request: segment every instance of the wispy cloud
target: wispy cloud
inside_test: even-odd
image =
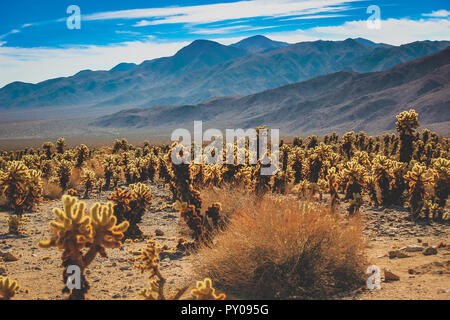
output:
[[[428,17],[436,17],[440,18],[445,17],[449,17],[450,15],[450,11],[446,10],[437,10],[439,11],[434,11],[431,13],[423,14],[423,16]]]
[[[250,0],[248,1],[240,1],[228,3],[224,3],[190,6],[184,6],[161,8],[137,9],[106,12],[98,13],[84,16],[84,20],[132,19],[145,19],[135,25],[138,26],[143,26],[173,23],[181,23],[198,24],[237,19],[263,17],[280,17],[327,12],[339,10],[336,6],[346,5],[363,0],[312,0],[306,1],[284,0],[272,1],[274,0]]]
[[[326,40],[342,40],[349,38],[363,37],[376,42],[381,42],[395,45],[399,45],[416,41],[431,40],[450,40],[450,19],[422,19],[418,20],[404,19],[389,19],[381,21],[381,29],[368,29],[366,20],[350,21],[338,26],[315,27],[308,29],[268,34],[274,40],[290,42],[312,41],[321,39]]]
[[[21,31],[18,29],[14,29],[9,32],[5,34],[1,35],[0,36],[0,40],[3,39],[4,39],[9,36],[13,34],[19,33]]]
[[[327,15],[308,15],[296,17],[281,19],[281,21],[302,20],[317,19],[331,18],[342,17],[347,17],[350,15],[334,14],[329,14]]]

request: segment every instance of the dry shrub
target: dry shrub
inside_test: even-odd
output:
[[[81,183],[82,169],[73,167],[70,178],[68,184],[67,183],[68,188],[77,189],[80,185]]]
[[[242,208],[231,217],[227,230],[216,236],[214,243],[210,248],[206,247],[200,248],[195,267],[199,277],[207,276],[227,292],[249,299],[297,299],[326,298],[334,294],[358,287],[363,283],[366,264],[364,252],[365,244],[361,235],[362,228],[358,218],[345,219],[331,212],[329,208],[306,202],[301,203],[292,198],[266,197],[258,202],[249,197],[237,204],[229,201],[221,201],[226,205],[238,205]]]
[[[58,200],[62,198],[63,192],[62,188],[57,184],[48,182],[49,181],[44,180],[43,185],[43,196],[45,199],[52,200]]]
[[[212,205],[217,202],[222,204],[222,209],[220,214],[227,222],[233,214],[238,211],[242,209],[242,204],[249,202],[256,202],[260,201],[260,198],[256,197],[251,191],[242,187],[232,187],[228,185],[225,185],[219,189],[215,187],[200,190],[201,196],[203,213]]]
[[[89,168],[94,172],[97,179],[100,178],[104,178],[105,176],[104,169],[99,159],[95,158],[97,159],[93,159],[88,162],[88,168]]]

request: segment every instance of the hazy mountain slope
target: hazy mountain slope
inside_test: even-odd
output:
[[[343,70],[353,70],[359,72],[367,72],[385,70],[399,63],[407,62],[427,54],[441,50],[448,46],[450,42],[432,42],[416,43],[399,47],[368,46],[351,39],[343,41],[325,41],[305,42],[284,47],[260,54],[254,54],[235,60],[230,60],[206,70],[205,69],[189,73],[165,85],[158,86],[155,90],[159,94],[155,96],[147,91],[137,91],[127,92],[121,96],[121,101],[132,101],[131,105],[142,107],[162,105],[180,105],[184,103],[198,103],[214,97],[241,95],[247,95],[328,74]],[[103,105],[114,105],[117,101],[110,100]],[[148,96],[146,101],[140,103],[140,98]]]
[[[422,125],[450,122],[450,47],[441,52],[400,65],[383,72],[363,74],[348,71],[344,71],[244,97],[231,97],[212,100],[202,104],[181,106],[126,110],[98,119],[95,124],[103,127],[130,128],[147,128],[161,132],[180,127],[191,128],[193,120],[204,120],[206,127],[229,128],[245,128],[266,125],[281,129],[283,134],[302,133],[324,133],[333,131],[342,132],[352,130],[364,130],[375,133],[395,128],[395,115],[405,109],[414,108],[419,112]],[[448,125],[445,134],[449,134]]]
[[[15,82],[0,89],[0,108],[32,107],[49,106],[64,106],[71,105],[79,107],[86,105],[94,105],[121,95],[122,93],[152,88],[156,85],[163,85],[184,74],[203,68],[208,68],[228,60],[237,58],[247,55],[246,51],[207,40],[198,40],[183,48],[172,57],[161,58],[143,62],[141,65],[133,67],[129,64],[120,64],[110,71],[83,72],[71,77],[53,79],[33,85],[19,82]],[[119,98],[118,104],[122,103]]]
[[[386,70],[396,64],[401,63],[441,50],[450,44],[450,42],[418,42],[399,47],[362,43],[362,40],[328,41],[306,42],[275,48],[281,44],[262,37],[254,37],[242,41],[238,44],[227,46],[211,41],[199,40],[182,49],[174,56],[147,61],[137,66],[130,64],[120,64],[110,71],[83,71],[71,77],[48,80],[35,85],[16,82],[0,89],[0,109],[7,109],[74,106],[80,112],[86,112],[88,108],[94,107],[107,113],[110,107],[145,107],[149,106],[195,104],[215,97],[237,95],[247,95],[343,70],[365,72]],[[266,51],[249,54],[249,51],[264,49]]]

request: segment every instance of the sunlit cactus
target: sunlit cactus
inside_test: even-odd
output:
[[[27,190],[27,184],[30,178],[30,174],[28,169],[22,162],[16,161],[11,161],[7,166],[6,170],[0,177],[0,194],[3,194],[7,198],[10,207],[14,212],[18,213],[22,213],[24,209],[25,194]]]
[[[72,289],[67,286],[64,287],[63,293],[69,293],[69,299],[74,300],[85,300],[89,289],[89,285],[83,273],[87,267],[95,258],[97,254],[106,257],[105,248],[117,248],[121,246],[121,240],[124,236],[123,233],[128,227],[128,223],[124,222],[119,225],[116,224],[117,220],[113,213],[113,206],[110,202],[107,206],[96,203],[91,209],[89,214],[86,213],[84,202],[79,202],[76,198],[67,195],[63,197],[63,210],[56,208],[53,211],[57,220],[50,222],[50,226],[53,232],[53,234],[50,240],[41,241],[38,245],[42,248],[48,248],[55,247],[63,251],[61,258],[64,269],[63,274],[63,280],[66,285],[68,282],[68,275],[65,270],[70,266],[77,266],[81,271],[80,277],[81,287]],[[84,249],[88,250],[83,252]]]
[[[294,173],[294,184],[297,184],[304,179],[303,171],[303,162],[305,158],[305,152],[302,148],[298,147],[294,147],[291,151],[289,155],[289,162]]]
[[[49,178],[53,171],[53,161],[51,160],[42,160],[40,164],[39,169],[42,173],[42,177],[47,178],[45,179]]]
[[[23,195],[24,200],[23,205],[24,210],[31,210],[41,201],[43,192],[43,185],[41,176],[41,172],[36,170],[28,170],[29,177],[26,182],[26,186],[25,191]]]
[[[113,205],[110,201],[106,206],[99,203],[94,204],[90,211],[91,223],[93,231],[93,245],[98,247],[99,252],[102,256],[106,256],[104,249],[107,248],[119,248],[122,244],[121,240],[124,238],[124,234],[129,227],[129,223],[125,221],[117,225],[117,219],[114,214],[114,209]]]
[[[12,215],[7,218],[8,229],[8,233],[18,235],[23,233],[23,227],[27,222],[28,221],[24,218],[18,215]]]
[[[352,157],[353,154],[354,144],[356,140],[355,136],[353,131],[352,131],[345,134],[342,139],[341,146],[342,149],[344,153],[348,160]]]
[[[278,171],[274,177],[273,182],[273,186],[272,188],[274,192],[282,194],[286,194],[286,189],[288,185],[292,180],[293,172],[289,165],[289,153],[291,149],[288,145],[284,145],[280,147],[280,165],[276,167],[278,167]]]
[[[191,293],[195,298],[197,300],[225,300],[227,296],[223,293],[216,295],[215,290],[212,285],[212,280],[208,278],[207,278],[203,281],[198,281],[195,289],[192,290]]]
[[[366,134],[364,131],[360,131],[356,136],[356,140],[355,143],[356,147],[361,151],[365,151],[366,149]]]
[[[67,191],[67,195],[73,196],[74,197],[78,197],[79,195],[78,191],[74,189],[68,189]]]
[[[371,176],[366,176],[365,185],[368,191],[369,196],[371,204],[371,205],[376,206],[380,205],[379,204],[377,195],[377,191],[376,187],[377,185],[377,181],[373,175]]]
[[[65,150],[66,144],[65,139],[62,137],[60,137],[56,142],[56,147],[57,153],[62,154],[64,153],[64,148]]]
[[[266,166],[271,166],[272,163],[269,159],[268,162],[270,162],[266,165],[263,164],[261,160],[258,160],[258,164],[254,170],[252,176],[253,174],[253,179],[254,183],[253,190],[256,194],[256,195],[261,196],[265,194],[271,190],[271,176],[269,175],[263,175],[261,172],[262,168]],[[268,157],[266,154],[267,158],[265,159],[268,159]]]
[[[345,192],[345,200],[352,199],[354,194],[361,194],[365,179],[366,171],[364,167],[356,162],[357,161],[352,160],[352,161],[346,163],[341,173],[341,182],[343,183]]]
[[[114,210],[119,222],[128,221],[130,225],[128,229],[125,233],[125,237],[128,239],[135,239],[142,238],[143,234],[138,225],[141,221],[143,215],[147,212],[152,200],[152,194],[149,188],[145,184],[140,183],[130,185],[128,189],[122,189],[116,188],[113,194],[107,199],[114,202]]]
[[[155,178],[158,168],[159,162],[157,156],[156,157],[153,153],[149,153],[144,159],[144,169],[146,177],[152,182],[154,182]]]
[[[70,179],[71,174],[73,166],[72,162],[62,159],[64,160],[62,160],[56,164],[55,171],[56,179],[62,189],[65,190],[67,189],[67,185]]]
[[[114,141],[113,148],[113,153],[117,153],[120,151],[128,151],[129,147],[128,141],[125,139],[117,139]]]
[[[150,241],[147,243],[147,247],[138,258],[139,263],[135,267],[141,271],[142,273],[146,272],[150,273],[149,279],[150,287],[149,289],[144,289],[138,292],[138,295],[142,297],[145,300],[179,300],[184,293],[187,289],[187,287],[181,288],[177,290],[176,294],[171,297],[166,298],[165,289],[166,280],[164,276],[163,276],[159,267],[160,257],[160,253],[166,249],[158,245],[154,241]]]
[[[209,164],[204,167],[203,178],[203,184],[207,186],[219,186],[223,179],[223,166],[218,164]]]
[[[330,193],[331,201],[331,206],[334,210],[339,202],[338,188],[339,190],[338,176],[336,172],[336,169],[337,168],[333,167],[328,170],[328,175],[327,173],[326,179],[328,191]]]
[[[106,182],[104,178],[98,178],[96,181],[96,188],[98,193],[100,193],[104,191],[105,190]]]
[[[119,222],[125,221],[130,213],[131,209],[131,205],[130,204],[135,198],[131,190],[127,189],[123,189],[117,188],[115,190],[108,199],[114,202],[115,206],[114,208],[116,217],[117,217]]]
[[[442,158],[438,158],[433,160],[432,165],[434,171],[435,177],[434,191],[440,207],[444,208],[449,194],[450,184],[450,160]]]
[[[293,146],[295,147],[297,146],[302,147],[303,143],[303,139],[302,141],[301,137],[294,137],[293,142]]]
[[[394,178],[394,177],[390,169],[390,161],[386,156],[377,155],[373,162],[372,170],[372,174],[375,181],[380,191],[381,197],[380,204],[385,205],[390,204],[391,200],[391,193],[390,195],[391,184]]]
[[[353,215],[359,213],[359,210],[363,204],[363,202],[361,194],[357,193],[354,193],[349,201],[348,211],[350,215]]]
[[[85,162],[89,159],[89,149],[86,145],[82,144],[80,146],[76,148],[76,160],[75,167],[80,168],[82,167]]]
[[[323,160],[319,153],[312,153],[307,159],[307,173],[308,171],[307,177],[309,181],[313,183],[317,183],[322,168],[323,162]]]
[[[405,198],[404,194],[406,189],[409,187],[403,176],[407,173],[407,164],[394,160],[390,160],[390,169],[394,178],[391,188],[391,198],[390,203],[392,204],[403,205]]]
[[[440,204],[435,203],[434,204],[432,200],[424,200],[423,212],[425,219],[430,220],[441,218],[444,211],[445,210],[438,205]]]
[[[425,198],[427,194],[425,188],[425,187],[433,182],[433,172],[420,164],[416,163],[410,172],[409,170],[404,177],[409,183],[409,201],[411,214],[413,218],[417,218],[419,215],[423,207]]]
[[[44,144],[43,142],[42,149],[44,150],[47,160],[50,160],[52,157],[54,145],[52,142],[45,142]]]
[[[319,194],[319,201],[322,201],[323,197],[323,192],[324,194],[327,190],[327,181],[324,179],[319,179],[317,183],[316,184],[317,191]]]
[[[95,173],[92,171],[88,169],[83,169],[81,177],[81,181],[83,184],[85,189],[84,198],[88,198],[95,185]]]
[[[399,133],[400,137],[400,158],[399,158],[401,162],[410,162],[413,154],[413,143],[415,139],[415,131],[420,125],[418,118],[418,114],[412,109],[409,111],[405,111],[401,113],[397,116],[396,128]]]
[[[311,135],[313,136],[308,137],[309,140],[307,144],[307,149],[312,149],[316,147],[319,143],[319,138],[315,135]]]
[[[18,282],[7,277],[4,277],[0,276],[0,300],[9,300],[14,297],[17,292],[19,291],[19,287]]]
[[[195,240],[201,241],[205,240],[207,236],[206,231],[207,231],[205,227],[206,223],[205,219],[200,213],[194,205],[189,205],[188,203],[184,202],[177,201],[174,208],[180,212],[180,216],[186,223],[188,227],[192,230]]]

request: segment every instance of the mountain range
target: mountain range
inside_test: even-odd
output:
[[[148,107],[164,105],[180,105],[201,103],[209,99],[224,96],[243,96],[345,70],[360,73],[384,71],[396,65],[416,59],[442,50],[450,45],[449,41],[422,41],[399,46],[377,44],[365,39],[348,39],[344,41],[319,41],[290,44],[274,41],[262,36],[255,36],[227,46],[209,40],[198,40],[183,48],[173,56],[146,61],[138,65],[130,63],[122,63],[108,71],[96,71],[84,70],[71,77],[52,79],[35,84],[15,82],[0,89],[0,110],[22,110],[33,108],[51,107],[55,109],[72,107],[81,112],[95,108],[104,114],[110,113],[112,108],[121,108]]]
[[[204,128],[250,128],[262,125],[281,129],[282,134],[290,134],[343,132],[364,130],[369,133],[386,131],[395,129],[395,115],[406,109],[413,108],[419,113],[421,124],[440,129],[441,133],[448,135],[450,126],[450,46],[441,51],[391,68],[385,71],[366,73],[358,73],[354,71],[341,71],[309,80],[242,97],[233,97],[215,98],[200,104],[125,110],[98,119],[92,124],[100,127],[145,129],[162,133],[178,128],[191,128],[194,120],[204,120]],[[376,63],[377,68],[388,65],[401,58],[390,55],[380,64]],[[353,41],[347,41],[339,44],[353,46]],[[328,43],[320,43],[319,47],[335,45]],[[423,48],[423,44],[414,44],[414,46]],[[377,52],[372,52],[371,56],[378,56]],[[317,43],[308,45],[318,48]],[[356,64],[363,70],[367,67]],[[390,46],[388,50],[396,49]]]

